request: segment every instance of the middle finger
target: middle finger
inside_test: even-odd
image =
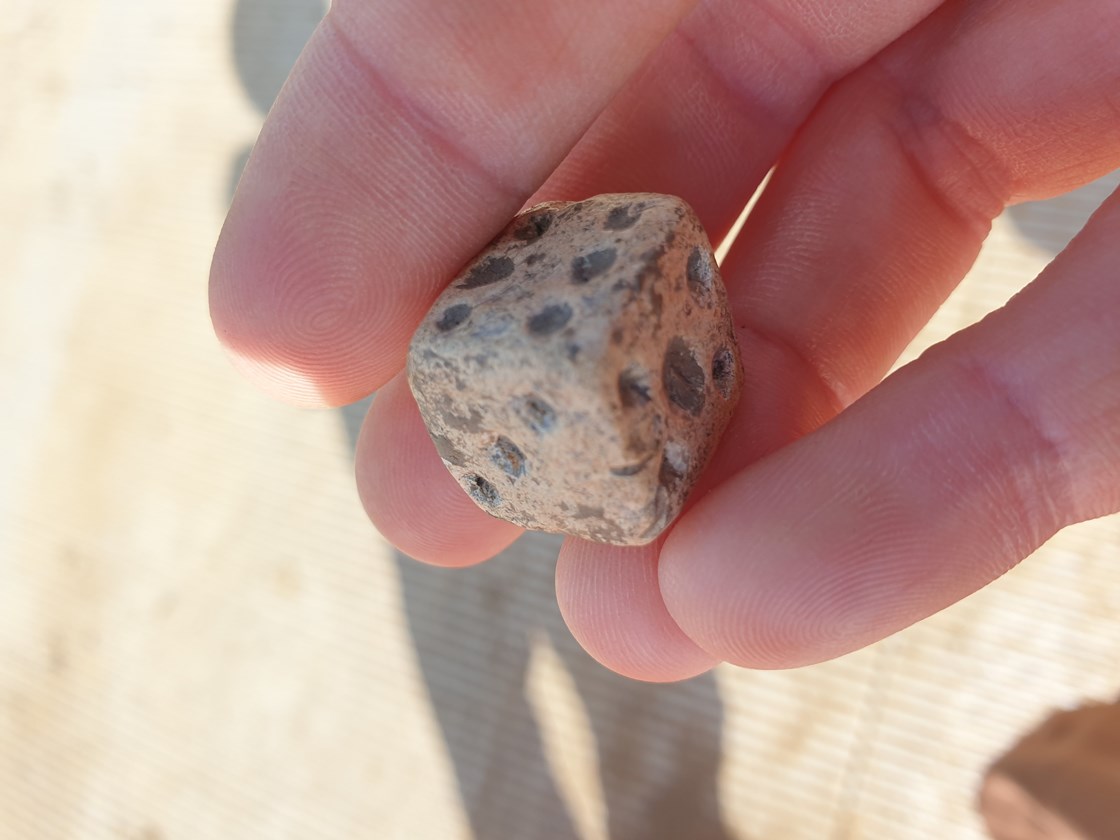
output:
[[[733,0],[710,0],[701,4],[657,50],[599,118],[533,200],[574,199],[601,192],[648,191],[681,195],[693,206],[716,241],[730,227],[744,203],[828,85],[857,66],[928,13],[938,0],[886,0],[837,6],[830,0],[805,0],[782,4]],[[359,446],[357,467],[366,507],[392,541],[425,561],[458,565],[486,558],[517,534],[489,517],[462,493],[443,517],[426,516],[429,479],[443,469],[433,446],[411,447],[406,443],[421,439],[415,407],[402,400],[375,401],[369,418],[384,433]],[[389,489],[377,476],[413,477]]]
[[[724,266],[746,362],[747,379],[740,408],[704,481],[709,488],[768,453],[816,428],[875,384],[972,264],[992,219],[1009,201],[1046,196],[1075,187],[1120,165],[1120,121],[1116,117],[1115,92],[1120,84],[1120,10],[1111,2],[980,0],[950,3],[831,91],[786,155]],[[626,650],[640,648],[645,616],[632,616],[629,628],[605,610],[618,591],[603,593],[589,605],[562,607],[576,619],[571,629],[595,655],[634,670]],[[557,576],[566,581],[605,577],[602,564],[628,565],[634,558],[621,549],[565,546]],[[661,569],[660,584],[703,574],[709,558],[698,557],[689,568]],[[715,594],[721,585],[713,568],[707,589]],[[697,612],[687,622],[698,627],[708,620]],[[659,661],[655,671],[661,679],[671,667]],[[587,600],[586,586],[569,586]]]

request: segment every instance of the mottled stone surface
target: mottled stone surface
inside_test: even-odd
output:
[[[691,209],[678,198],[653,194],[615,194],[575,203],[544,203],[518,216],[446,289],[418,329],[409,348],[408,377],[425,423],[446,466],[480,508],[530,529],[564,533],[620,545],[644,544],[656,538],[678,513],[727,424],[741,390],[742,370],[725,294],[706,234]]]

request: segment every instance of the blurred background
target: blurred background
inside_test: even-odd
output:
[[[300,49],[326,8],[321,0],[3,1],[0,35],[0,396],[0,838],[186,838],[699,838],[984,838],[975,802],[987,766],[1052,711],[1120,693],[1120,518],[1070,528],[991,588],[912,629],[840,661],[786,673],[722,669],[683,684],[653,687],[614,676],[589,659],[571,640],[553,603],[554,538],[529,537],[483,568],[455,571],[428,569],[399,555],[370,527],[356,499],[350,462],[364,405],[317,413],[290,409],[255,393],[227,365],[210,330],[205,289],[212,247],[260,122]],[[1061,199],[1015,208],[999,220],[976,267],[905,358],[997,307],[1044,266],[1120,179],[1114,176]]]

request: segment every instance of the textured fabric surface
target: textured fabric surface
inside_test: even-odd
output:
[[[0,394],[0,838],[166,840],[212,838],[750,838],[754,839],[982,837],[973,799],[986,765],[1054,707],[1113,697],[1120,686],[1120,522],[1115,516],[1068,530],[986,591],[881,644],[829,664],[791,672],[759,673],[727,668],[677,686],[639,685],[608,673],[579,651],[559,619],[552,592],[553,538],[526,538],[490,565],[467,571],[438,571],[401,558],[372,531],[356,500],[350,459],[363,407],[312,413],[278,405],[247,388],[223,359],[209,328],[205,288],[210,253],[240,167],[291,60],[324,9],[318,0],[16,2],[0,18],[0,66],[11,83],[0,86]],[[1057,200],[1015,208],[998,221],[977,267],[916,343],[915,351],[1000,305],[1060,248],[1117,178]]]

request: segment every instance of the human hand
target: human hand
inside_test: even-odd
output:
[[[718,242],[771,166],[778,168],[722,267],[747,371],[740,407],[689,508],[665,538],[637,550],[566,540],[557,567],[557,596],[572,633],[604,665],[639,679],[672,680],[702,672],[721,660],[758,668],[819,662],[874,642],[982,588],[1068,524],[1120,510],[1120,200],[1114,195],[1043,275],[1003,309],[880,382],[907,344],[968,270],[993,219],[1008,203],[1060,194],[1120,166],[1120,8],[1113,0],[742,0],[522,3],[515,0],[337,0],[300,59],[266,124],[243,177],[213,259],[211,309],[216,331],[239,369],[272,394],[302,406],[338,406],[379,390],[356,449],[359,491],[372,520],[403,550],[427,562],[460,567],[488,558],[516,539],[520,529],[482,513],[446,472],[424,430],[402,372],[408,337],[444,285],[526,203],[619,191],[655,191],[683,196]]]

